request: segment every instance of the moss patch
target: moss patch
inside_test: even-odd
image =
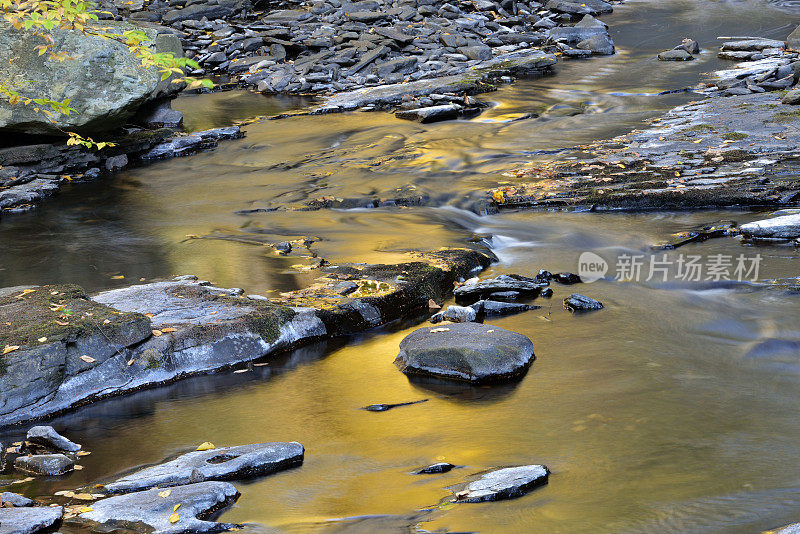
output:
[[[722,134],[722,137],[727,140],[742,140],[748,137],[748,135],[744,133],[740,132],[730,132]]]

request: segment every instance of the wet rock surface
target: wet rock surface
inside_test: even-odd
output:
[[[224,447],[203,451],[194,451],[167,462],[135,472],[105,485],[104,491],[111,493],[128,493],[158,487],[163,488],[207,481],[241,479],[264,475],[301,465],[304,458],[304,448],[300,443],[294,442],[285,443],[274,442],[230,447]]]
[[[31,507],[36,505],[36,502],[21,495],[10,492],[2,492],[0,495],[0,508],[6,507]]]
[[[794,239],[800,237],[800,214],[789,214],[748,223],[741,225],[740,230],[743,236],[751,238],[774,239]]]
[[[14,462],[14,466],[17,470],[34,475],[43,476],[60,476],[72,471],[75,465],[75,461],[63,454],[46,454],[40,455],[19,456]]]
[[[173,487],[166,493],[159,488],[106,498],[92,503],[90,511],[82,513],[70,522],[94,528],[119,528],[141,532],[158,532],[172,534],[211,532],[219,532],[240,526],[228,523],[220,523],[205,519],[222,510],[234,502],[240,494],[231,483],[211,481]]]
[[[445,473],[450,471],[457,466],[446,462],[439,462],[441,463],[432,464],[428,466],[422,468],[415,472],[415,474],[419,475],[438,474]]]
[[[426,327],[417,330],[402,340],[400,344],[400,352],[395,361],[400,370],[408,375],[430,376],[476,383],[489,383],[510,380],[523,376],[534,359],[533,344],[526,336],[493,326],[471,323],[458,323],[436,328]]]
[[[54,528],[59,523],[63,516],[63,509],[60,507],[18,507],[14,508],[0,508],[0,534],[32,534]]]
[[[541,465],[529,465],[525,466],[506,468],[488,472],[475,481],[469,483],[462,489],[455,492],[455,497],[458,502],[473,503],[489,501],[494,501],[519,497],[535,488],[547,483],[549,475],[548,469]]]
[[[212,372],[316,340],[360,332],[400,318],[415,317],[426,311],[430,300],[443,301],[457,281],[473,275],[490,264],[489,255],[466,249],[449,249],[414,256],[417,261],[391,265],[343,265],[322,267],[317,283],[311,288],[284,293],[270,300],[265,297],[252,298],[242,295],[242,290],[218,288],[191,275],[103,292],[90,298],[77,286],[20,287],[0,289],[0,347],[8,347],[0,377],[0,424],[9,425],[62,412],[102,398],[168,383],[188,376]],[[343,296],[334,289],[342,281],[356,282],[358,289]]]

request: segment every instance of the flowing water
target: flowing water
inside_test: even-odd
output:
[[[392,365],[399,341],[420,323],[396,324],[358,337],[305,347],[243,374],[222,373],[95,404],[53,422],[94,454],[83,459],[85,469],[64,480],[32,482],[14,487],[32,496],[102,480],[132,466],[154,462],[208,440],[220,445],[285,440],[299,440],[308,449],[303,467],[236,486],[244,495],[222,519],[256,524],[259,532],[402,532],[418,522],[427,530],[488,532],[756,532],[800,519],[800,421],[795,410],[800,393],[800,298],[759,284],[618,282],[609,277],[577,289],[606,303],[605,311],[573,317],[558,305],[573,288],[559,287],[542,309],[490,322],[533,338],[538,358],[522,382],[501,387],[433,386],[411,382]],[[221,143],[217,150],[127,171],[102,183],[76,186],[31,214],[5,218],[0,226],[0,286],[74,281],[93,291],[139,280],[188,273],[255,293],[300,288],[310,277],[292,266],[304,259],[278,257],[267,248],[238,241],[186,238],[210,235],[265,242],[314,235],[313,251],[330,261],[390,262],[407,258],[406,252],[467,243],[477,233],[502,261],[487,273],[535,274],[539,269],[575,271],[580,252],[593,251],[612,262],[622,254],[650,254],[649,246],[678,231],[721,218],[749,221],[760,215],[738,211],[629,214],[516,212],[482,218],[460,208],[474,192],[509,179],[502,174],[590,141],[620,134],[697,95],[658,93],[694,85],[699,75],[721,65],[712,51],[682,64],[656,62],[653,55],[690,35],[710,50],[719,35],[756,35],[783,39],[800,20],[794,4],[663,0],[627,2],[606,18],[619,51],[616,56],[560,63],[555,75],[519,81],[482,97],[495,107],[473,120],[421,125],[399,121],[381,112],[293,118],[249,124],[246,139]],[[553,472],[549,485],[512,501],[437,507],[448,486],[489,467],[545,463]],[[308,102],[231,92],[182,98],[177,104],[191,130],[219,126],[237,119],[303,108]],[[760,279],[800,276],[800,254],[791,247],[747,247],[728,237],[685,247],[669,254],[762,255]],[[395,189],[411,188],[434,199],[435,208],[241,212],[298,206],[316,197],[390,196]],[[463,466],[443,475],[411,476],[413,468],[444,460]],[[430,401],[377,414],[358,409],[369,404],[424,399]],[[527,112],[541,117],[514,121]],[[563,108],[583,111],[566,117]]]

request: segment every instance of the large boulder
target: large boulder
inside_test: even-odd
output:
[[[57,523],[63,518],[63,508],[59,506],[57,507],[24,507],[0,508],[0,534],[31,534],[52,528]]]
[[[140,59],[132,55],[126,46],[114,40],[106,40],[75,31],[59,29],[53,30],[54,50],[67,52],[69,57],[63,61],[52,59],[46,54],[39,56],[35,47],[44,43],[42,38],[29,32],[16,30],[4,22],[0,22],[0,79],[12,81],[24,97],[49,99],[60,102],[69,99],[69,106],[77,110],[67,115],[57,114],[51,119],[47,115],[21,103],[11,106],[7,100],[0,100],[0,132],[16,131],[31,134],[63,134],[60,130],[95,133],[115,129],[136,112],[141,105],[149,101],[170,96],[181,89],[181,85],[162,80],[156,67],[144,68]],[[182,54],[181,42],[174,35],[158,34],[158,30],[118,23],[112,28],[116,33],[135,28],[146,33],[156,51]]]
[[[401,371],[409,375],[431,376],[477,383],[498,382],[522,376],[534,359],[533,343],[526,336],[494,326],[475,323],[459,323],[437,328],[426,327],[416,330],[401,341],[400,352],[395,361]]]

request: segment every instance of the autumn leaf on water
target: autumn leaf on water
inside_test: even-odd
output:
[[[170,523],[173,524],[178,522],[179,520],[180,519],[178,514],[177,513],[173,513],[170,517]]]
[[[19,346],[13,345],[6,345],[3,350],[2,353],[4,355],[14,351],[20,348]]]
[[[170,495],[172,490],[168,489],[158,493],[158,496],[162,498],[168,498]]]
[[[214,449],[216,448],[214,444],[210,442],[205,442],[198,446],[196,450],[199,451],[204,451]]]
[[[96,362],[96,359],[91,357],[87,355],[83,355],[79,357],[81,358],[80,359],[87,363],[92,363]]]
[[[114,275],[116,276],[112,276],[111,279],[116,280],[123,279],[125,278],[124,275]]]
[[[91,454],[91,452],[87,451],[79,451],[75,454],[80,457],[87,456]]]
[[[89,501],[94,500],[94,498],[91,494],[87,493],[81,493],[77,494],[74,494],[74,498],[80,500],[84,500]]]
[[[81,465],[77,464],[73,466],[73,469],[79,471],[79,470],[83,470],[85,468]]]

